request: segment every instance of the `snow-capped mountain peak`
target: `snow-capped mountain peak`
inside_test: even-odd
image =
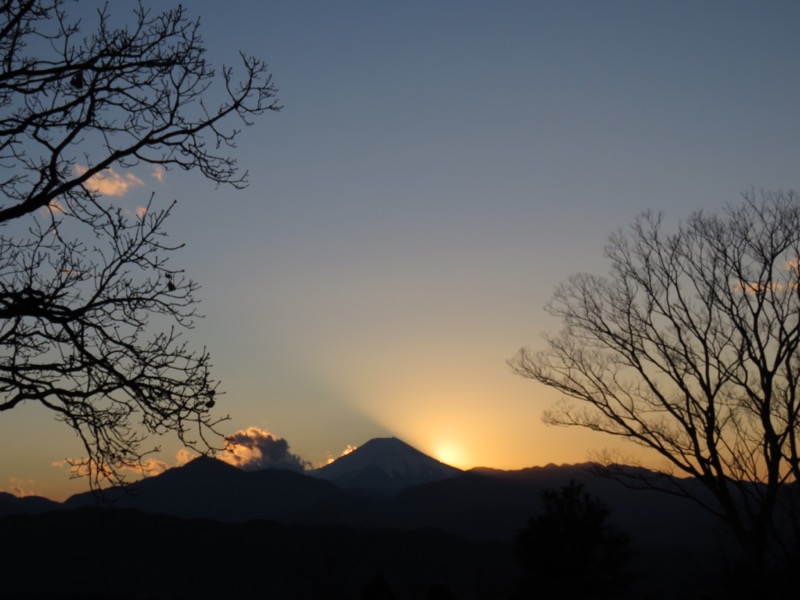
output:
[[[309,472],[309,474],[331,481],[343,487],[385,490],[395,491],[420,484],[450,478],[462,472],[458,469],[445,464],[423,453],[402,441],[394,437],[372,439],[352,452],[319,469]]]

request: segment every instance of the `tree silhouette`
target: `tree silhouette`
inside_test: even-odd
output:
[[[661,215],[645,212],[629,228],[613,233],[604,251],[612,266],[608,277],[577,274],[558,287],[547,309],[564,320],[561,334],[546,337],[546,349],[536,352],[523,349],[510,363],[516,372],[562,392],[566,398],[545,414],[546,423],[582,427],[627,439],[660,455],[668,464],[665,474],[676,472],[693,479],[659,476],[641,478],[642,470],[618,470],[619,477],[639,476],[634,482],[691,498],[724,521],[741,544],[755,571],[784,567],[796,552],[800,531],[798,422],[800,407],[800,198],[793,192],[768,192],[761,195],[745,194],[743,204],[728,206],[722,216],[697,212],[669,232]]]
[[[532,519],[515,536],[515,546],[517,557],[526,574],[514,598],[520,600],[527,598],[611,598],[621,593],[628,584],[624,568],[631,555],[629,537],[606,522],[610,512],[604,503],[584,492],[582,484],[572,482],[558,490],[547,490],[543,492],[544,511]]]
[[[138,166],[195,170],[214,183],[243,187],[248,179],[226,152],[233,147],[240,125],[250,124],[250,117],[279,109],[271,76],[262,60],[242,55],[239,70],[224,66],[217,75],[207,59],[196,21],[189,20],[183,7],[156,13],[138,3],[127,26],[114,27],[106,3],[89,26],[68,14],[73,5],[60,0],[9,0],[0,4],[0,243],[0,412],[33,401],[51,410],[80,436],[87,455],[76,467],[94,484],[123,481],[126,467],[140,467],[147,451],[141,444],[150,435],[174,431],[186,445],[206,451],[217,419],[211,415],[217,384],[211,377],[208,352],[189,349],[180,332],[193,324],[197,285],[168,260],[180,245],[167,242],[164,224],[174,205],[158,208],[152,198],[133,215],[102,197],[125,170]]]

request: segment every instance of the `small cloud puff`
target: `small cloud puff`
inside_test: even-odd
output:
[[[161,183],[164,181],[166,175],[166,171],[164,167],[160,165],[154,165],[150,175],[158,182]]]
[[[119,174],[111,168],[109,168],[92,176],[84,183],[85,187],[92,191],[103,195],[119,197],[126,195],[130,188],[138,186],[144,185],[144,181],[132,173]],[[74,168],[79,176],[87,172],[87,168],[79,165]]]
[[[69,469],[71,476],[76,477],[85,477],[90,475],[90,468],[94,466],[94,471],[103,471],[107,478],[110,474],[107,468],[101,467],[89,459],[85,458],[78,459],[74,458],[61,459],[51,463],[53,467]],[[124,466],[120,471],[132,473],[142,477],[149,477],[158,475],[169,469],[170,465],[162,460],[150,458],[137,465]]]
[[[67,211],[65,206],[58,198],[51,200],[46,209],[54,213],[66,214]]]
[[[349,454],[358,448],[355,445],[347,444],[345,448],[338,456],[334,457],[329,452],[325,462],[319,466],[324,466],[332,463],[338,459]]]
[[[256,427],[251,427],[226,437],[226,449],[216,454],[217,458],[233,466],[246,470],[256,470],[270,468],[279,468],[302,471],[311,466],[307,461],[289,451],[288,442]],[[140,477],[152,477],[160,474],[173,467],[165,461],[150,457],[139,465],[123,467],[121,471]],[[98,465],[89,459],[85,458],[69,458],[51,462],[52,466],[69,470],[72,477],[84,477],[90,475],[90,468],[94,467],[95,472],[99,470]],[[197,458],[199,454],[183,447],[175,455],[175,466],[180,467]],[[9,491],[18,496],[28,495],[18,481],[12,479],[12,486]],[[110,478],[110,471],[104,474]]]
[[[289,451],[289,444],[285,439],[276,437],[271,434],[256,427],[249,427],[226,437],[226,449],[217,455],[219,459],[244,470],[257,470],[269,468],[278,468],[302,471],[310,465],[307,461]]]
[[[181,448],[176,455],[176,466],[181,466],[185,465],[195,459],[199,457],[199,454],[185,448]]]
[[[10,485],[9,489],[7,490],[0,488],[0,492],[7,492],[17,497],[41,496],[42,494],[34,490],[32,487],[38,485],[32,480],[23,480],[13,477],[9,479]]]

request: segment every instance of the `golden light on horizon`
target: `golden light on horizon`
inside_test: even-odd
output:
[[[437,377],[407,377],[388,389],[370,385],[368,381],[348,389],[349,408],[361,414],[388,435],[395,436],[420,451],[446,464],[462,469],[481,467],[510,470],[550,464],[576,464],[586,462],[593,450],[620,446],[622,450],[639,456],[637,448],[607,438],[596,432],[574,429],[570,431],[546,425],[541,421],[541,412],[560,398],[558,393],[532,384],[499,368],[489,370],[491,386],[487,387],[471,377],[481,369],[465,369],[460,379],[443,368]],[[370,364],[369,374],[379,371],[378,365]]]
[[[441,441],[434,446],[433,454],[436,459],[448,465],[460,468],[465,468],[463,449],[456,443],[448,440],[446,441]]]

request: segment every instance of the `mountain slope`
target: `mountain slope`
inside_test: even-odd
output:
[[[323,527],[320,531],[371,532],[365,539],[384,531],[426,532],[441,531],[472,544],[508,544],[526,521],[542,510],[541,494],[546,489],[557,489],[573,480],[584,485],[587,492],[600,498],[611,509],[610,521],[634,538],[634,569],[663,582],[658,585],[676,595],[693,581],[698,570],[720,568],[720,549],[736,549],[725,529],[695,504],[687,500],[651,490],[632,490],[596,472],[591,465],[550,465],[513,471],[480,468],[465,473],[432,459],[397,439],[373,439],[357,450],[312,474],[277,469],[245,472],[220,461],[205,457],[124,488],[107,491],[105,499],[111,506],[185,518],[198,518],[235,523],[269,520],[301,527]],[[34,512],[52,507],[73,508],[96,505],[97,499],[90,494],[75,495],[62,505],[0,495],[0,514]],[[341,489],[340,485],[358,489]]]
[[[222,598],[354,599],[362,597],[363,588],[380,573],[387,577],[396,598],[421,598],[432,582],[447,580],[459,599],[508,598],[519,573],[510,543],[474,543],[440,532],[373,531],[257,521],[238,523],[182,519],[127,510],[83,509],[36,515],[19,515],[0,520],[4,546],[8,549],[3,560],[4,577],[0,578],[0,598],[119,599],[170,598],[176,600],[218,600]]]
[[[314,510],[340,492],[334,485],[290,470],[272,469],[246,472],[210,457],[200,457],[183,466],[170,469],[159,475],[141,480],[124,488],[107,491],[102,499],[104,504],[118,508],[131,508],[150,513],[175,515],[186,518],[209,518],[230,522],[240,522],[255,519],[291,519]],[[97,500],[90,492],[71,497],[64,503],[65,509],[97,504]]]
[[[443,463],[417,450],[399,439],[393,437],[372,439],[352,452],[323,467],[308,473],[314,476],[334,483],[342,488],[359,488],[368,490],[397,491],[421,484],[448,479],[461,474],[461,470]]]
[[[37,496],[17,497],[9,493],[4,492],[0,492],[0,517],[16,514],[36,514],[58,509],[61,504],[42,497]]]

